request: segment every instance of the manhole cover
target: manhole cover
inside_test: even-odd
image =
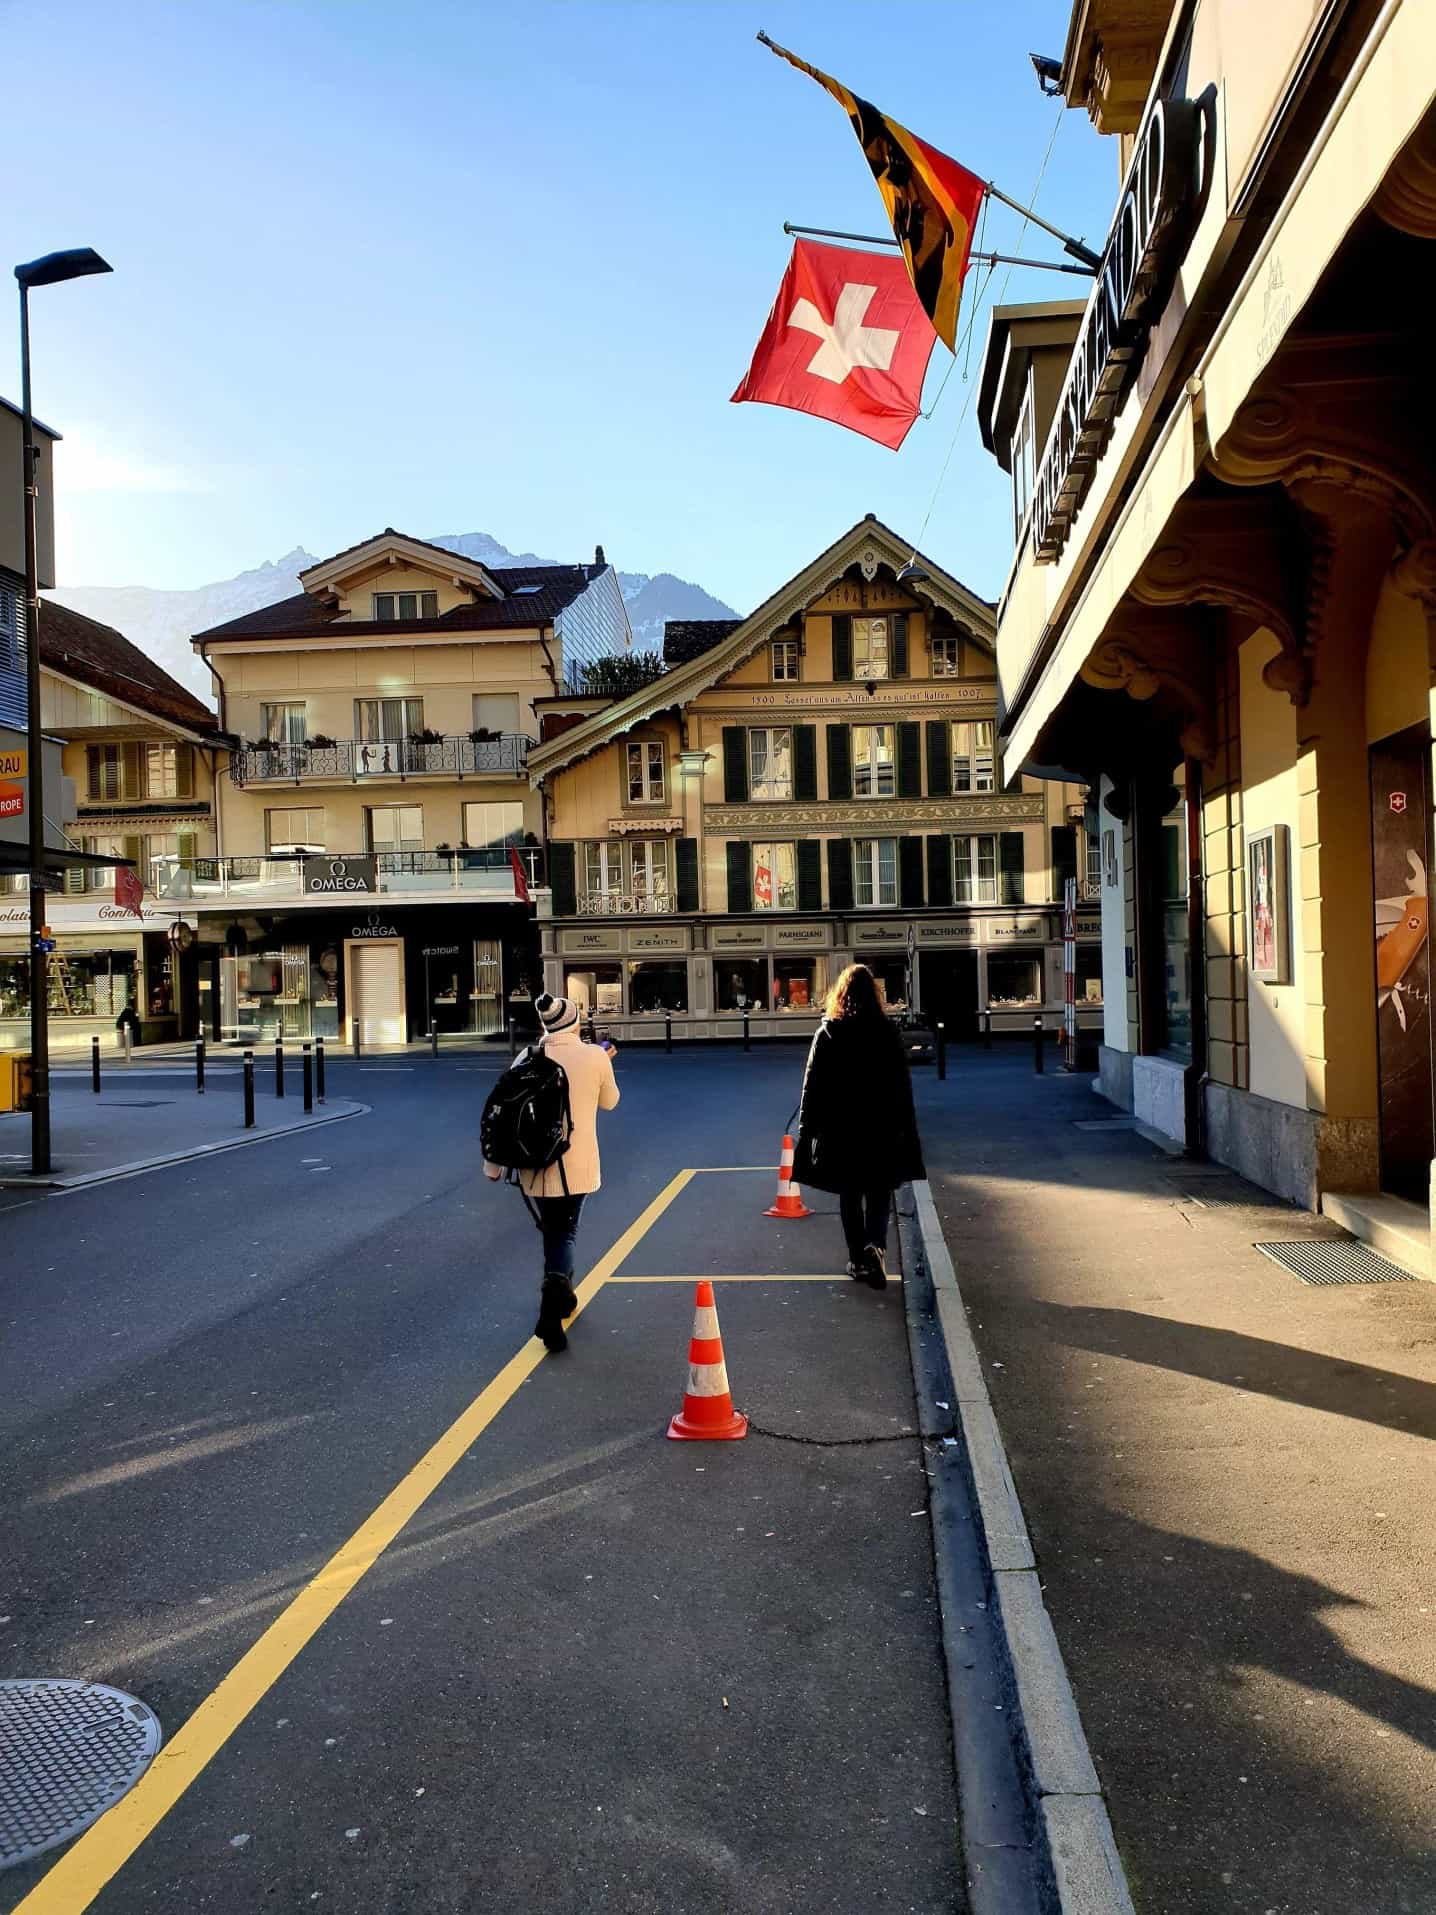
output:
[[[103,1099],[99,1108],[153,1108],[166,1107],[175,1100],[131,1100]]]
[[[1335,1285],[1418,1281],[1410,1273],[1359,1243],[1340,1241],[1307,1240],[1309,1241],[1257,1243],[1254,1247],[1308,1284],[1322,1286]]]
[[[107,1685],[64,1679],[0,1680],[0,1829],[0,1868],[23,1862],[80,1834],[139,1780],[161,1744],[160,1724],[151,1710],[135,1698]]]

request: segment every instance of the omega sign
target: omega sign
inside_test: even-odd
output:
[[[304,860],[303,887],[306,894],[373,894],[376,890],[376,859],[371,855],[352,857],[309,856]]]
[[[1199,206],[1197,155],[1203,108],[1191,101],[1156,101],[1140,135],[1035,481],[1032,514],[1034,557],[1043,561],[1059,556],[1140,358],[1151,322],[1170,285],[1180,249]]]

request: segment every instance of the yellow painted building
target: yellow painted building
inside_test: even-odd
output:
[[[1060,76],[1064,95],[1112,139],[1122,178],[1111,233],[1089,301],[999,311],[983,367],[979,412],[986,441],[1013,479],[1017,548],[997,620],[1005,763],[1078,776],[1100,791],[1101,907],[1108,987],[1100,1074],[1110,1097],[1149,1123],[1297,1202],[1326,1209],[1424,1275],[1432,1274],[1429,1197],[1434,1159],[1431,975],[1432,719],[1436,704],[1436,475],[1425,298],[1436,249],[1436,13],[1420,0],[1369,7],[1231,0],[1084,0],[1074,9]]]
[[[651,1037],[669,1016],[679,1037],[738,1036],[746,1013],[753,1036],[792,1035],[813,1029],[827,991],[845,963],[859,958],[880,973],[892,1009],[920,1008],[957,1038],[976,1034],[980,1013],[992,1008],[995,1029],[1027,1030],[1044,1011],[1054,1032],[1061,1005],[1061,876],[1087,877],[1082,793],[1024,777],[1004,789],[993,756],[997,706],[993,608],[912,548],[868,516],[746,618],[668,627],[665,674],[648,687],[598,710],[552,705],[527,770],[545,805],[552,914],[542,917],[545,985],[591,1007],[616,1034]],[[1080,995],[1094,1008],[1101,996],[1096,919],[1080,918]]]

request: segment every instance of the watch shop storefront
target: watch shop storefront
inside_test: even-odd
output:
[[[50,1050],[88,1052],[96,1034],[108,1052],[127,1026],[135,1045],[168,1042],[191,1034],[195,1024],[192,960],[179,950],[173,928],[183,922],[180,911],[144,904],[141,914],[94,897],[70,899],[54,894],[46,907],[54,944],[46,968]],[[6,900],[0,908],[0,1050],[30,1049],[29,897]]]
[[[208,918],[202,934],[218,950],[220,1038],[227,1043],[252,1044],[319,1038],[348,1042],[356,1035],[365,1048],[395,1047],[427,1037],[431,1027],[444,1037],[502,1038],[513,1019],[522,1031],[528,1030],[538,966],[531,911],[521,905],[415,908],[387,900],[377,909],[355,906],[298,912],[288,917]]]

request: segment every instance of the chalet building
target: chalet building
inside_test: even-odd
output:
[[[1430,948],[1433,714],[1436,710],[1436,457],[1423,286],[1436,260],[1436,18],[1423,3],[1247,6],[1228,0],[1083,0],[1073,10],[1060,87],[1112,141],[1121,176],[1111,234],[1089,301],[998,311],[982,371],[979,410],[986,442],[1013,478],[1017,549],[996,622],[1005,764],[1098,790],[1105,1020],[1101,1083],[1117,1105],[1298,1203],[1327,1210],[1423,1275],[1432,1275],[1433,1077]]]
[[[429,1030],[496,1035],[533,995],[538,973],[532,906],[518,894],[512,852],[531,896],[543,881],[541,804],[525,773],[538,728],[535,702],[574,692],[588,663],[627,650],[632,640],[617,575],[599,548],[591,565],[494,569],[390,529],[306,570],[298,595],[198,634],[193,643],[214,677],[221,723],[236,741],[219,799],[219,857],[193,871],[192,904],[215,980],[217,1033],[230,1042],[355,1034],[367,1045],[398,1045]]]
[[[892,1009],[920,1006],[958,1037],[975,1034],[980,1012],[992,1006],[996,1028],[1030,1028],[1036,1013],[1061,1009],[1061,880],[1087,870],[1081,793],[1027,777],[1003,786],[993,750],[997,713],[993,608],[926,558],[911,567],[912,547],[869,515],[745,619],[670,624],[662,677],[607,706],[549,701],[542,743],[528,755],[528,775],[544,806],[552,911],[541,919],[544,983],[593,1009],[616,1036],[649,1037],[671,1016],[676,1037],[738,1036],[746,1013],[755,1037],[810,1033],[837,972],[854,958],[874,966]],[[1079,994],[1095,1008],[1101,989],[1096,912],[1083,916]]]

